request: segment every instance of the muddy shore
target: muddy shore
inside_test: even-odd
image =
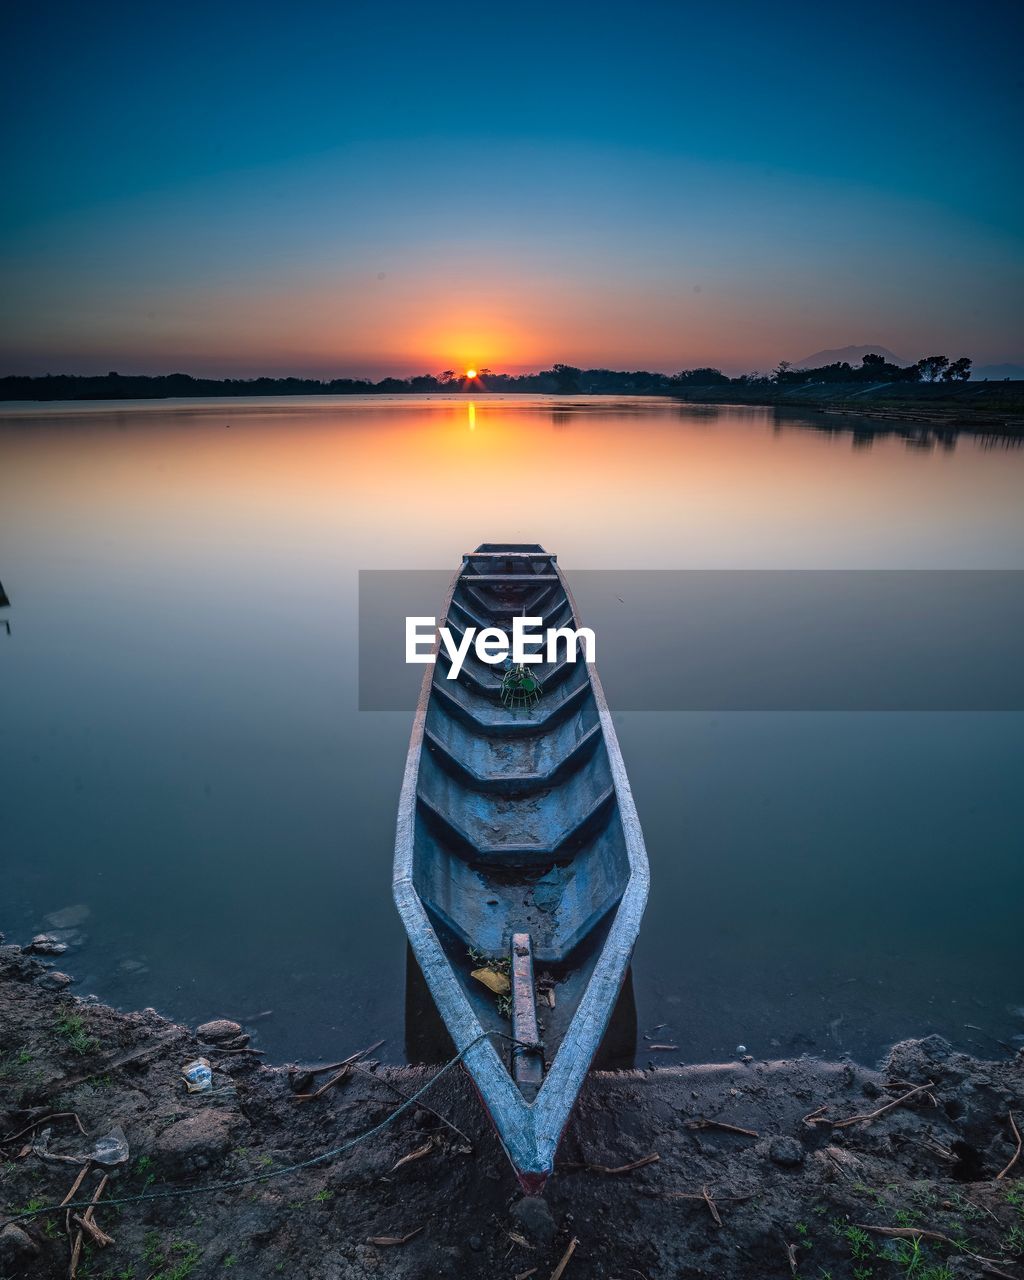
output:
[[[437,1069],[383,1067],[365,1055],[342,1079],[306,1101],[338,1074],[265,1066],[231,1023],[196,1033],[149,1010],[125,1014],[77,997],[52,965],[6,945],[0,953],[0,1278],[65,1278],[80,1234],[76,1276],[122,1280],[182,1280],[223,1275],[346,1280],[367,1277],[536,1280],[694,1280],[711,1277],[950,1280],[985,1275],[1024,1277],[1024,1165],[1010,1115],[1024,1123],[1024,1053],[991,1062],[954,1052],[938,1037],[897,1043],[877,1069],[807,1058],[595,1074],[588,1082],[562,1143],[559,1166],[542,1201],[524,1200],[465,1074],[458,1066],[392,1123],[339,1157],[282,1175],[281,1170],[337,1147],[381,1123]],[[97,1209],[9,1219],[63,1200],[94,1151],[74,1201],[90,1200],[107,1174]],[[189,1094],[181,1067],[201,1056],[212,1065],[212,1088]],[[114,1205],[107,1200],[198,1187],[201,1193]],[[209,1184],[243,1180],[243,1186],[218,1190]]]

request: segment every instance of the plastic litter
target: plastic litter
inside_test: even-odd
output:
[[[119,1126],[114,1126],[109,1133],[97,1139],[90,1156],[94,1162],[108,1168],[116,1166],[127,1162],[130,1154],[129,1145],[123,1129]]]
[[[747,1046],[743,1044],[738,1044],[735,1051],[739,1054],[745,1054],[747,1051]]]
[[[207,1059],[201,1057],[185,1064],[182,1069],[182,1073],[188,1092],[193,1093],[208,1091],[212,1088],[212,1070]]]

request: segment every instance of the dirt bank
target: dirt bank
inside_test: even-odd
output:
[[[342,1144],[385,1120],[434,1070],[375,1067],[366,1057],[345,1079],[304,1102],[333,1076],[265,1066],[246,1048],[217,1048],[150,1010],[126,1015],[76,998],[40,960],[0,947],[0,1144],[3,1155],[0,1219],[64,1199],[98,1139],[116,1150],[123,1132],[128,1158],[110,1167],[93,1225],[65,1213],[29,1218],[0,1229],[0,1277],[65,1277],[74,1241],[83,1234],[76,1276],[131,1280],[182,1280],[223,1275],[348,1280],[365,1277],[644,1280],[749,1277],[943,1280],[982,1275],[1024,1276],[1024,1159],[998,1178],[1017,1150],[1009,1113],[1024,1121],[1024,1060],[986,1062],[955,1053],[939,1038],[899,1043],[878,1070],[807,1059],[594,1075],[562,1142],[560,1167],[542,1203],[523,1200],[464,1072],[455,1067],[422,1101],[369,1140],[321,1165],[239,1187],[113,1206],[109,1199],[267,1175]],[[188,1094],[180,1068],[201,1054],[213,1065],[212,1090]],[[74,1199],[92,1199],[104,1169],[92,1164]],[[237,1043],[231,1026],[206,1032]]]

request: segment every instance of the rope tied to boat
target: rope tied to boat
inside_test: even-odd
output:
[[[512,1044],[514,1053],[522,1049],[536,1050],[541,1047],[517,1039],[500,1030],[483,1031],[447,1062],[422,1086],[378,1124],[340,1146],[287,1166],[240,1178],[188,1187],[180,1187],[149,1191],[133,1195],[106,1199],[98,1206],[90,1199],[48,1205],[22,1212],[0,1222],[0,1228],[50,1214],[78,1209],[103,1207],[218,1192],[270,1181],[335,1159],[379,1134],[412,1107],[477,1045],[493,1035]]]
[[[540,1041],[529,1041],[508,1037],[512,1043],[512,1056],[515,1057],[528,1053],[543,1053],[544,1049],[544,1044]]]

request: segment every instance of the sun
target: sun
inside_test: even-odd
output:
[[[476,368],[468,368],[465,372],[466,377],[471,380],[477,379],[478,374]]]

